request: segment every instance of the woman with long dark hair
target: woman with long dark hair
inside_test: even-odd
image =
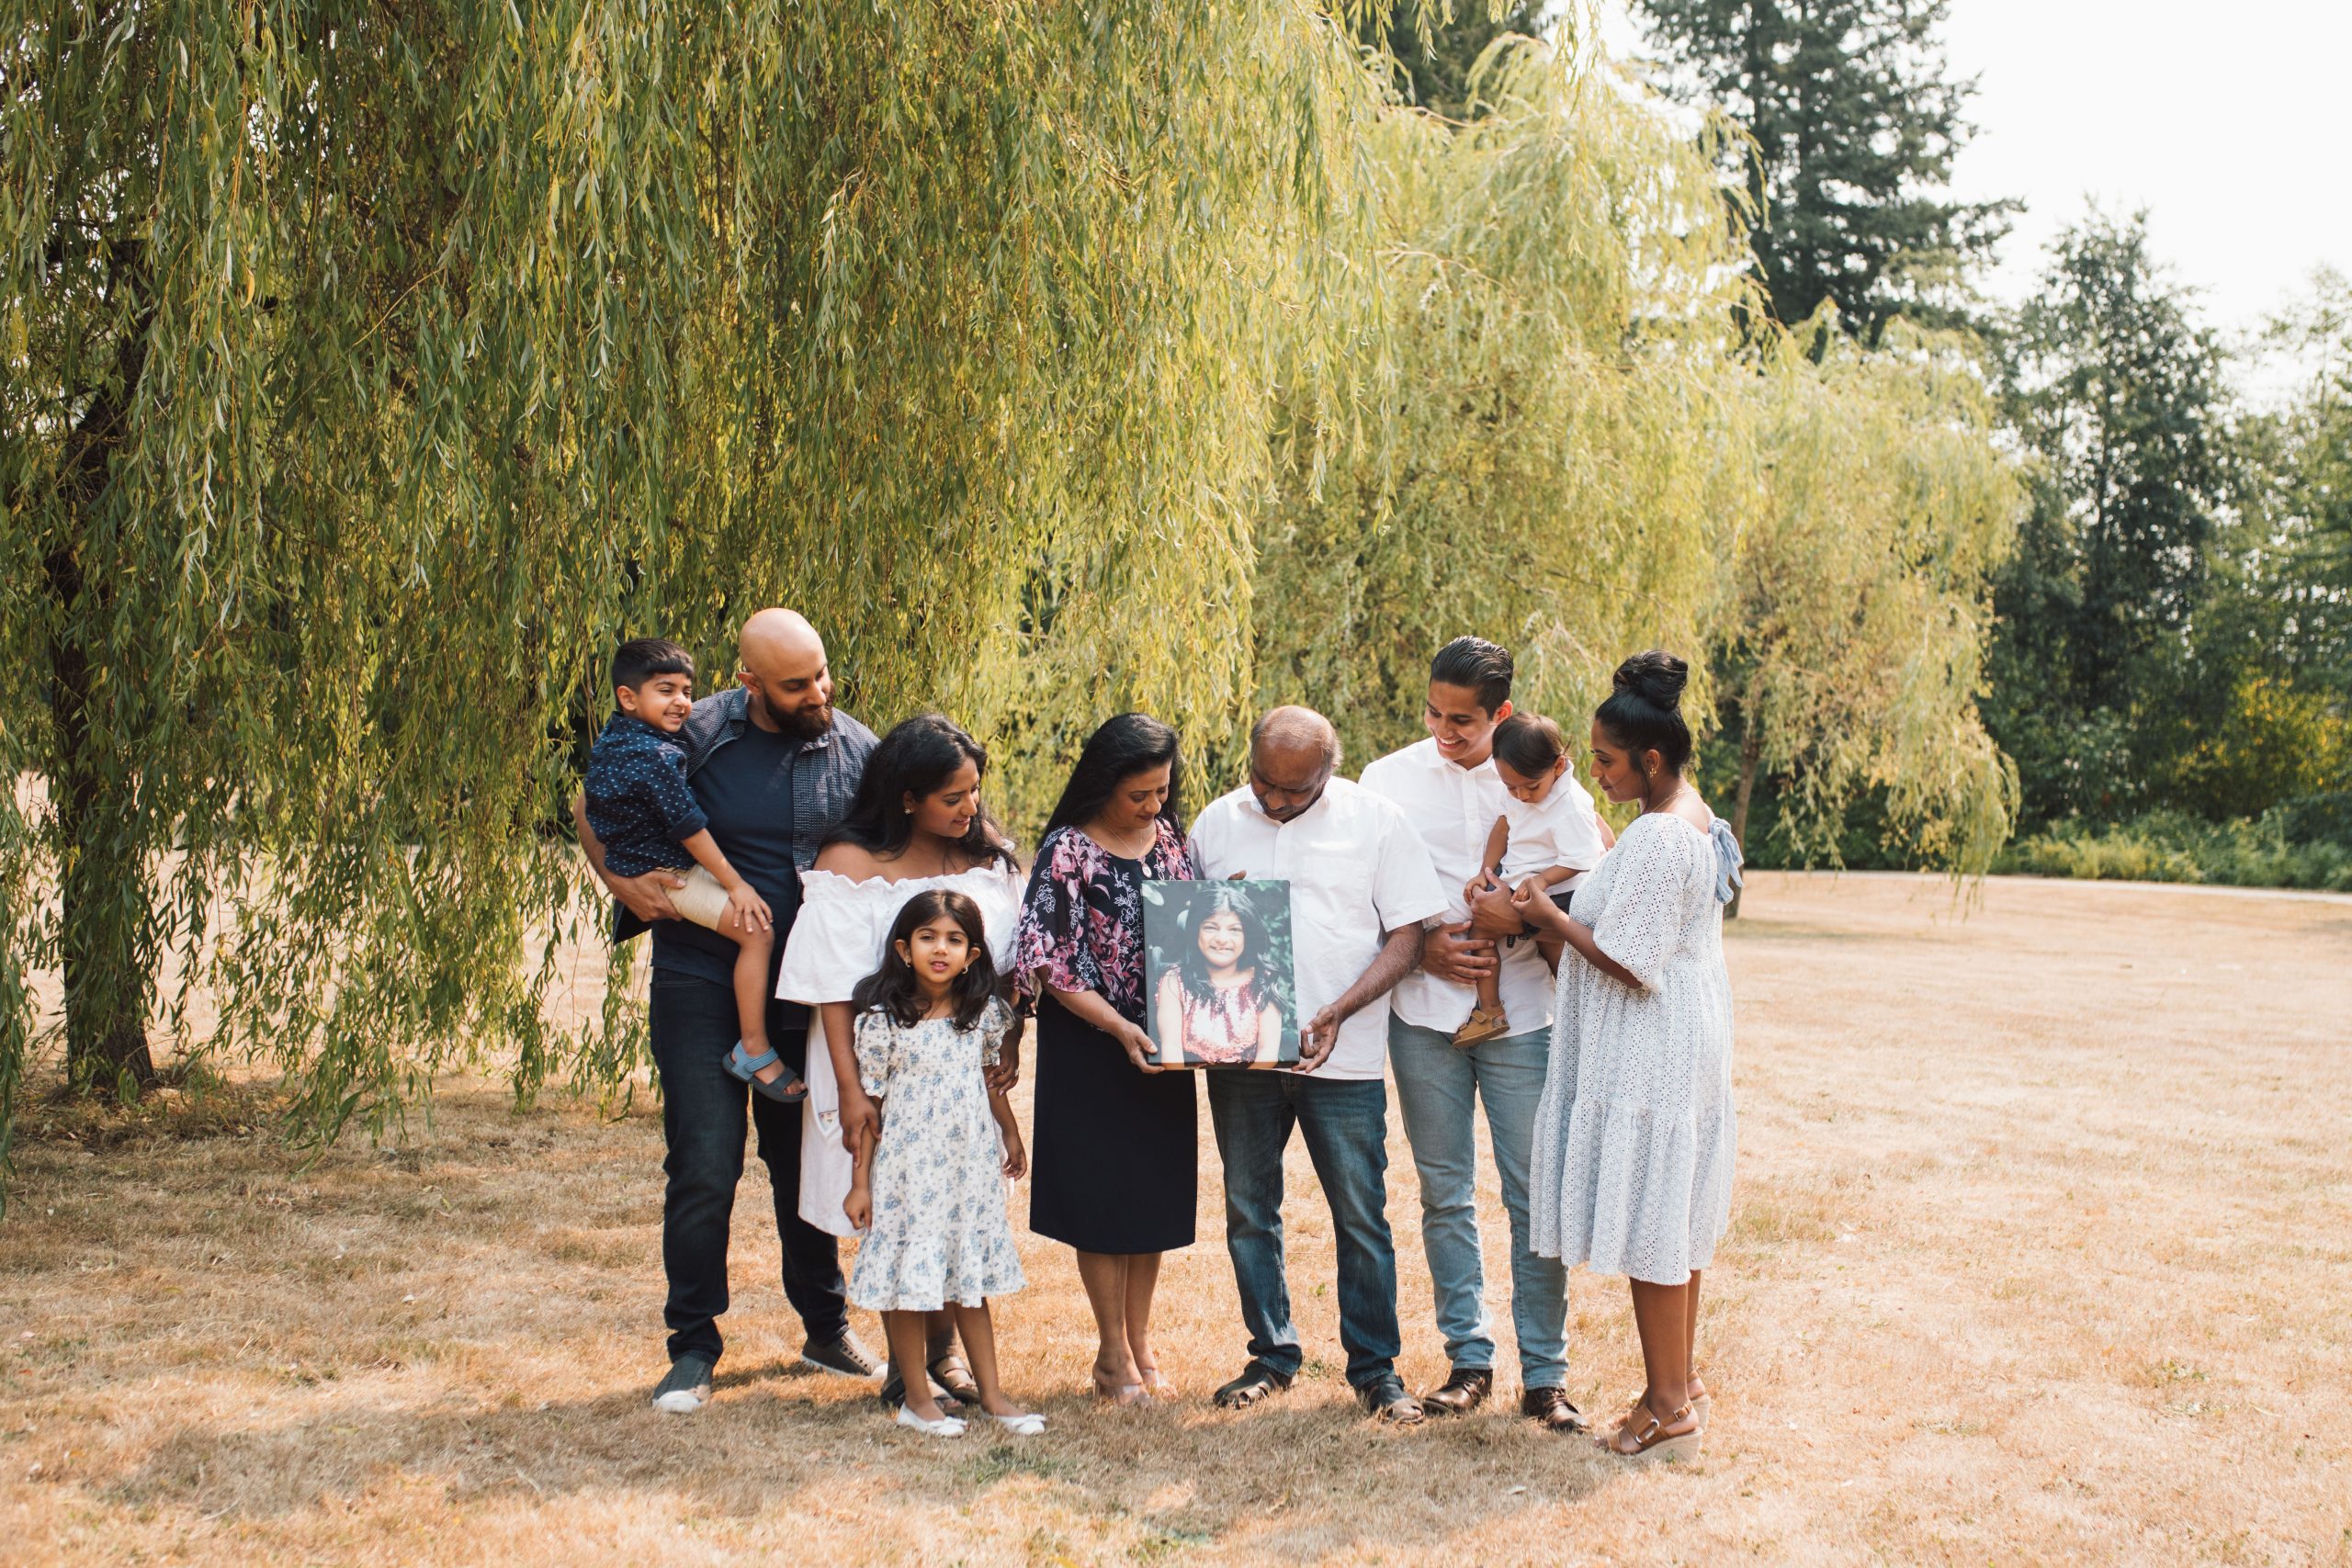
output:
[[[1604,1443],[1620,1456],[1697,1456],[1712,1403],[1692,1365],[1700,1281],[1728,1224],[1736,1133],[1731,1078],[1732,1001],[1722,942],[1722,908],[1737,885],[1741,853],[1726,824],[1712,813],[1687,775],[1692,740],[1679,704],[1689,668],[1681,659],[1656,650],[1625,660],[1591,725],[1593,776],[1612,802],[1638,801],[1642,809],[1563,910],[1531,881],[1513,901],[1537,932],[1564,940],[1546,1086],[1537,1113],[1531,1168],[1532,1251],[1627,1277],[1646,1374],[1644,1394]]]
[[[804,1117],[799,1206],[803,1219],[837,1235],[853,1234],[842,1206],[853,1179],[853,1134],[860,1126],[878,1135],[879,1114],[857,1077],[852,1021],[853,987],[879,964],[892,920],[905,901],[926,890],[959,892],[970,897],[982,912],[997,973],[1004,973],[1018,919],[1022,883],[1010,843],[991,818],[980,796],[988,753],[970,735],[943,715],[924,714],[902,721],[885,736],[868,757],[851,806],[801,880],[802,903],[781,964],[776,995],[810,1005],[814,1017],[807,1076],[811,1088]],[[954,1346],[952,1315],[943,1311],[932,1316],[927,1359],[931,1378],[953,1399],[977,1401],[979,1391]],[[905,1370],[894,1363],[883,1397],[902,1396]],[[1009,1052],[999,1075],[1007,1082],[1018,1060]]]
[[[1032,1174],[1031,1229],[1072,1247],[1101,1337],[1091,1381],[1099,1396],[1129,1404],[1172,1390],[1149,1345],[1149,1321],[1162,1253],[1193,1241],[1197,1134],[1195,1088],[1189,1071],[1164,1072],[1150,1064],[1146,1016],[1141,883],[1149,880],[1192,880],[1195,874],[1181,828],[1182,768],[1176,732],[1148,716],[1129,712],[1108,720],[1088,739],[1039,843],[1021,917],[1012,969],[1021,991],[1036,1001],[1037,1040]]]

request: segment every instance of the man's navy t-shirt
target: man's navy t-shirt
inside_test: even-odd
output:
[[[800,886],[793,852],[795,818],[791,772],[802,743],[747,722],[738,739],[712,749],[689,781],[718,848],[741,875],[767,901],[774,918],[774,953],[771,960],[770,988],[800,900]],[[724,936],[683,920],[661,920],[652,925],[652,967],[730,985],[737,945]],[[806,1010],[795,1004],[786,1027],[805,1026]]]

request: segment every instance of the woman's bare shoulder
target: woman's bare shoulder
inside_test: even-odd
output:
[[[837,840],[823,846],[814,863],[815,868],[857,880],[875,874],[880,864],[872,852],[861,845],[843,840]]]

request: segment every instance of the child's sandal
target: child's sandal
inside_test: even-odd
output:
[[[1492,1010],[1475,1006],[1470,1017],[1453,1036],[1453,1043],[1458,1048],[1464,1048],[1504,1036],[1510,1028],[1507,1017],[1500,1010]]]
[[[780,1063],[780,1057],[772,1046],[757,1056],[745,1056],[742,1042],[739,1040],[730,1050],[723,1064],[729,1073],[750,1085],[756,1093],[783,1103],[799,1103],[807,1099],[808,1087],[802,1079],[786,1075],[771,1082],[760,1080],[755,1074],[767,1066]]]

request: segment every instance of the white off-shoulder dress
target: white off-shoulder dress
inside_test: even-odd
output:
[[[1024,883],[1017,871],[987,865],[947,876],[856,880],[820,869],[801,874],[802,899],[781,960],[776,996],[812,1007],[806,1074],[809,1090],[804,1110],[798,1212],[805,1221],[837,1236],[854,1235],[842,1206],[850,1190],[854,1161],[841,1137],[840,1090],[824,1035],[820,1003],[848,1001],[856,984],[878,968],[889,929],[902,904],[920,892],[942,888],[969,895],[980,909],[992,961],[1002,975],[1010,964]]]
[[[1591,929],[1599,948],[1643,981],[1637,988],[1611,976],[1569,948],[1561,958],[1546,1086],[1536,1116],[1531,1175],[1532,1251],[1655,1284],[1674,1285],[1708,1266],[1728,1223],[1736,1135],[1731,1074],[1734,1016],[1722,942],[1722,908],[1738,879],[1739,850],[1724,822],[1706,831],[1668,812],[1638,817],[1575,895],[1570,917]]]

